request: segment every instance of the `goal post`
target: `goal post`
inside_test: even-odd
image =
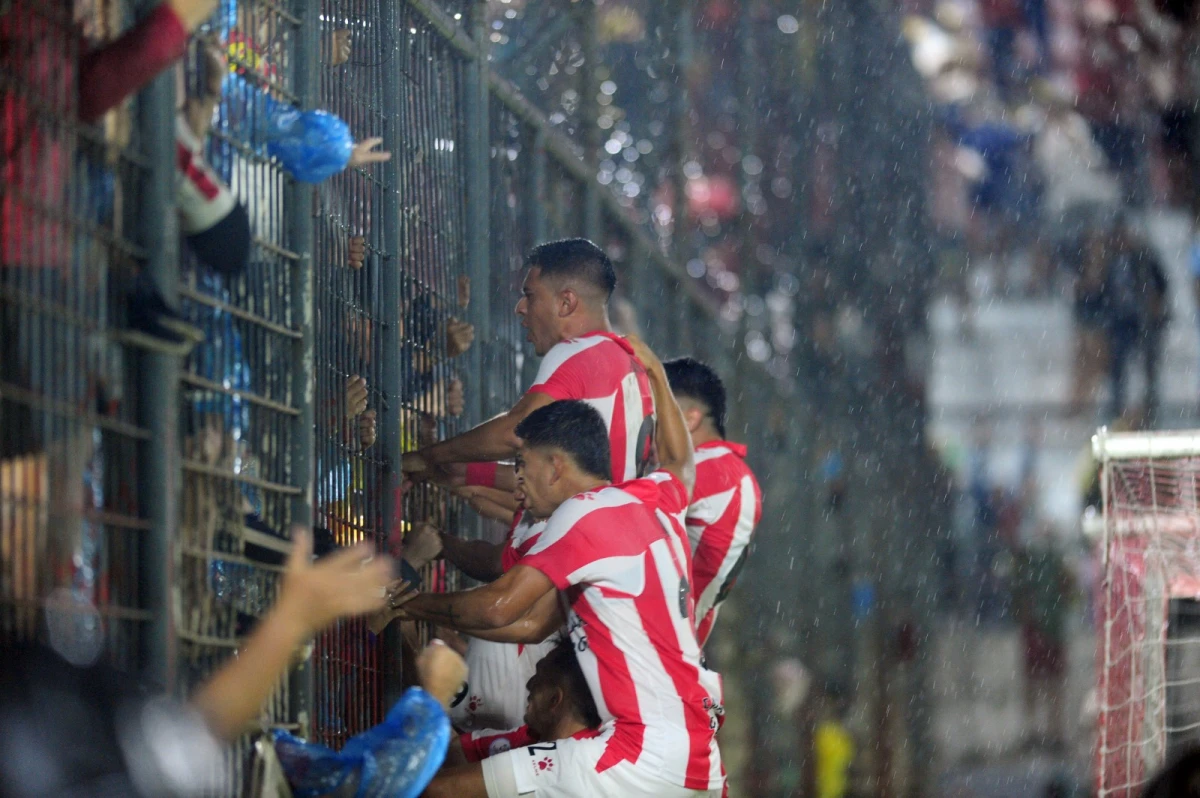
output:
[[[1135,798],[1145,782],[1179,744],[1196,740],[1200,721],[1200,635],[1192,630],[1200,626],[1195,600],[1200,597],[1200,431],[1148,433],[1112,433],[1102,428],[1093,438],[1093,451],[1099,467],[1101,505],[1098,512],[1084,517],[1084,530],[1100,544],[1103,574],[1099,607],[1097,695],[1099,712],[1095,757],[1097,792],[1100,797]]]

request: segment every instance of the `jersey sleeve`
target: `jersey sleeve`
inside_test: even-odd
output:
[[[587,494],[569,500],[551,518],[533,546],[520,560],[520,564],[541,571],[560,591],[589,580],[589,566],[603,555],[597,551],[593,536],[589,534],[590,522],[586,513]]]
[[[485,730],[461,734],[459,738],[464,756],[468,762],[475,763],[494,755],[516,748],[536,743],[526,725],[516,729],[507,731]]]
[[[580,399],[586,398],[591,368],[589,364],[592,359],[589,354],[593,349],[578,350],[574,348],[563,346],[559,352],[552,351],[542,360],[533,385],[529,388],[528,393],[540,393],[548,395],[555,400]]]

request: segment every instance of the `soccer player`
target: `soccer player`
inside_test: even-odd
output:
[[[748,544],[761,516],[761,493],[758,483],[745,461],[746,446],[725,440],[726,393],[721,379],[711,367],[692,358],[679,358],[663,364],[672,390],[682,410],[695,447],[696,481],[686,518],[686,524],[692,555],[693,592],[696,602],[697,639],[702,648],[706,643],[721,604],[729,594],[749,552]]]
[[[585,400],[598,411],[608,429],[611,454],[611,474],[621,481],[635,478],[648,463],[654,428],[654,404],[647,378],[628,341],[612,333],[607,307],[617,279],[609,257],[591,241],[576,238],[542,244],[529,252],[522,296],[515,308],[542,363],[533,385],[511,410],[456,437],[404,456],[402,469],[417,479],[427,476],[447,481],[451,464],[460,464],[449,481],[513,491],[516,479],[511,467],[497,467],[495,461],[515,456],[514,427],[532,411],[561,399]],[[451,709],[451,718],[460,729],[507,728],[518,724],[525,705],[524,685],[546,648],[487,645],[471,639],[466,657],[471,675],[469,689]],[[443,533],[441,540],[443,555],[471,577],[489,582],[505,571],[501,560],[529,542],[541,529],[532,521],[521,522],[520,517],[505,544],[462,540]]]
[[[532,547],[502,578],[474,590],[447,594],[393,595],[392,603],[404,602],[404,616],[431,621],[483,638],[505,642],[538,642],[562,627],[564,610],[567,630],[604,724],[595,738],[557,740],[492,756],[459,791],[460,796],[666,796],[719,795],[724,782],[715,735],[722,713],[719,677],[703,667],[694,631],[694,605],[689,592],[683,519],[695,473],[691,440],[660,363],[648,351],[643,355],[660,414],[659,471],[641,479],[612,486],[606,430],[596,411],[579,401],[560,401],[531,413],[518,427],[517,475],[525,510],[548,523]]]
[[[610,434],[613,475],[620,480],[633,479],[648,460],[653,428],[654,405],[644,371],[626,340],[612,332],[607,307],[616,283],[615,271],[607,255],[592,242],[577,238],[540,244],[526,257],[527,271],[516,310],[537,355],[543,359],[534,384],[511,410],[453,438],[404,455],[402,470],[418,478],[436,475],[438,470],[453,464],[494,462],[515,456],[514,431],[518,423],[536,409],[561,399],[585,400],[599,412]],[[467,471],[467,483],[490,484],[510,491],[515,484],[510,468],[507,474],[482,466]]]
[[[521,726],[507,731],[484,730],[462,734],[453,742],[441,774],[431,784],[426,796],[458,796],[456,783],[481,767],[464,763],[475,763],[494,755],[540,742],[572,738],[582,739],[598,736],[601,720],[570,640],[562,637],[537,664],[535,672],[526,685],[528,697]]]

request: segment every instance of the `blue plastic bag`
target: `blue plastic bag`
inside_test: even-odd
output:
[[[417,798],[442,765],[450,738],[450,722],[440,703],[424,690],[415,687],[409,689],[388,713],[383,723],[350,739],[340,753],[320,744],[308,743],[280,730],[274,732],[276,751],[296,798],[314,798],[327,795],[353,795],[359,798]]]
[[[254,149],[263,148],[300,182],[318,183],[345,169],[352,154],[354,142],[347,124],[337,116],[321,110],[301,111],[289,104],[280,101],[239,75],[233,74],[227,77],[224,92],[227,111],[222,118],[230,134],[245,141]]]

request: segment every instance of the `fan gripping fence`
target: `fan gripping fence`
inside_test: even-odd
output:
[[[596,167],[530,103],[486,66],[485,4],[476,0],[225,0],[218,15],[198,31],[184,60],[97,124],[81,123],[70,87],[49,93],[17,59],[0,62],[0,100],[26,109],[29,136],[54,143],[63,154],[52,180],[3,182],[4,245],[0,276],[0,634],[6,642],[42,637],[84,662],[101,656],[184,695],[222,663],[276,597],[294,525],[313,526],[319,543],[342,545],[364,540],[394,552],[411,525],[426,522],[476,535],[499,533],[475,522],[444,494],[424,486],[402,491],[400,455],[512,406],[537,368],[515,315],[524,255],[537,241],[586,234],[613,252],[624,285],[648,337],[674,353],[699,351],[727,367],[737,356],[723,341],[714,313],[684,272],[595,179]],[[231,75],[278,102],[330,111],[347,122],[356,140],[380,136],[392,160],[350,169],[315,186],[297,182],[246,129],[263,108],[226,89],[213,112],[204,150],[213,169],[249,211],[254,245],[244,274],[222,277],[197,262],[179,236],[175,210],[175,110],[201,90],[204,36],[219,43]],[[400,689],[403,671],[398,638],[373,639],[359,622],[345,622],[322,635],[265,707],[261,728],[285,728],[333,746],[376,723]],[[56,59],[73,64],[83,48],[112,40],[156,3],[113,0],[92,5],[79,41],[71,15],[54,3],[18,3]],[[138,273],[150,279],[206,337],[184,359],[128,340],[123,297]],[[744,374],[743,392],[780,410],[788,401],[759,373]],[[476,325],[476,343],[463,355],[449,350],[447,328],[453,317]],[[438,564],[422,575],[426,591],[457,587],[458,578]],[[32,153],[17,147],[3,167],[40,175]],[[767,450],[765,423],[751,417],[744,426],[753,452]],[[242,782],[248,746],[230,754],[230,777]]]

